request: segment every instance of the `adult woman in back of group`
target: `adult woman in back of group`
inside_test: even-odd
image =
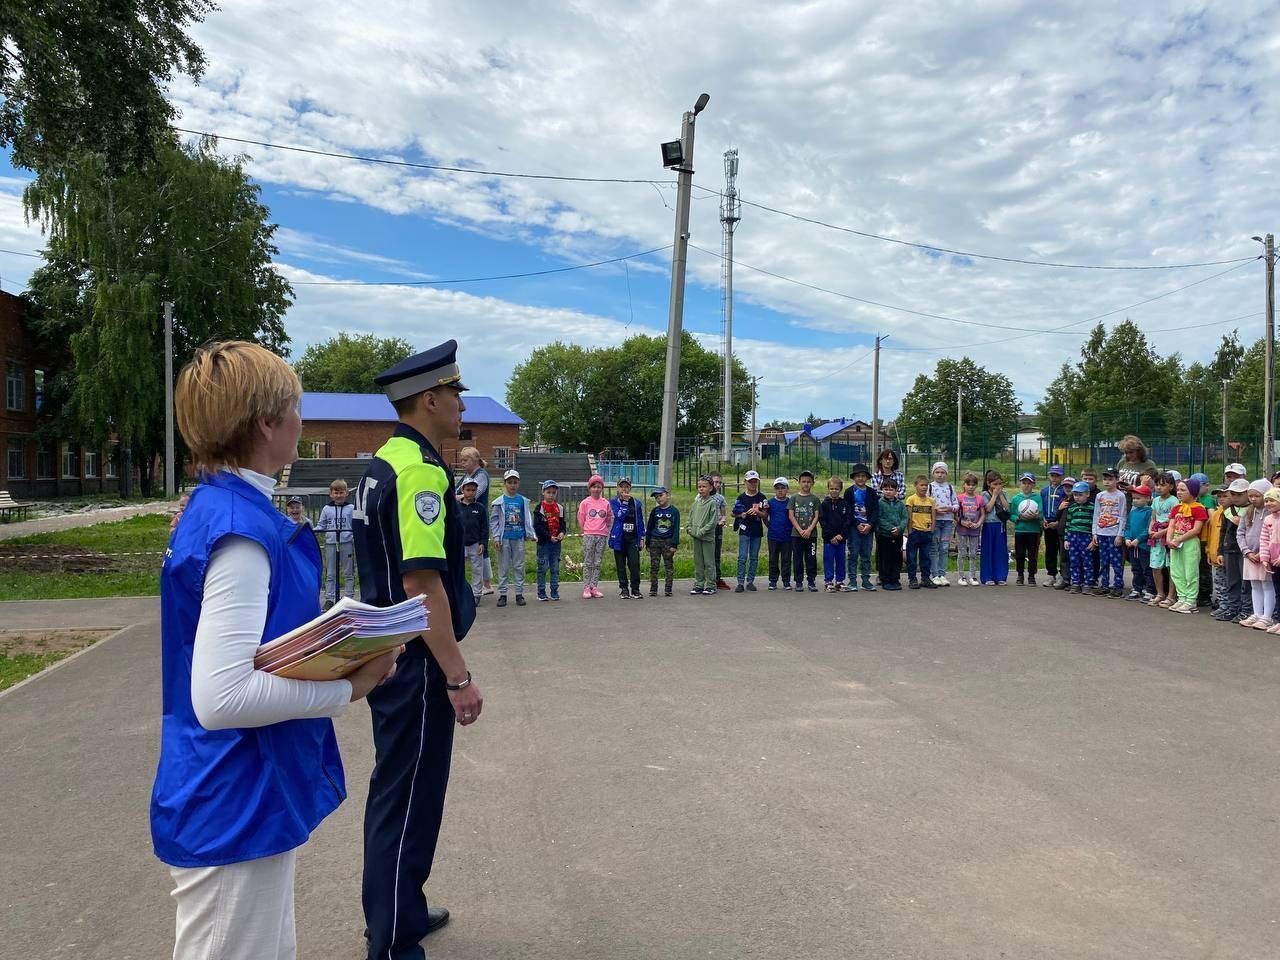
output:
[[[891,449],[883,449],[877,458],[875,469],[871,477],[871,485],[878,494],[884,481],[891,478],[896,482],[900,499],[908,495],[904,489],[904,477],[899,468],[900,461],[895,451]]]
[[[1144,443],[1134,435],[1127,435],[1120,440],[1117,446],[1121,453],[1121,457],[1116,466],[1120,490],[1126,490],[1140,483],[1138,479],[1143,473],[1158,477],[1159,469],[1148,457],[1148,451]]]
[[[475,481],[477,485],[476,500],[487,507],[489,502],[487,496],[491,480],[485,468],[485,461],[481,458],[477,448],[470,446],[461,449],[458,456],[459,464],[465,473],[455,489],[455,496],[461,501],[463,485],[470,481]],[[489,554],[489,541],[486,537],[484,544],[484,593],[493,594],[493,575],[492,564]]]
[[[172,536],[161,573],[162,715],[160,756],[150,805],[155,854],[170,867],[177,910],[175,960],[291,960],[296,956],[293,901],[295,854],[313,829],[345,799],[344,776],[330,719],[393,672],[397,651],[383,655],[344,679],[318,682],[284,679],[256,670],[253,661],[259,645],[319,615],[320,555],[313,535],[273,508],[274,473],[295,459],[301,429],[299,380],[283,359],[256,345],[234,341],[203,346],[179,375],[174,399],[178,425],[201,474]]]

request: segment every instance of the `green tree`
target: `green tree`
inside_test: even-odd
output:
[[[349,335],[344,331],[326,341],[309,346],[293,367],[306,391],[348,393],[381,393],[374,379],[381,372],[412,355],[415,351],[411,344],[400,338],[384,338],[371,334]]]
[[[1265,342],[1260,338],[1244,352],[1228,387],[1228,428],[1230,441],[1243,442],[1249,449],[1257,450],[1261,440],[1264,398]]]
[[[1055,444],[1113,440],[1131,432],[1143,436],[1164,437],[1178,408],[1177,394],[1183,373],[1180,359],[1177,354],[1162,359],[1151,347],[1144,333],[1128,318],[1109,332],[1100,322],[1082,346],[1077,364],[1064,364],[1035,409]]]
[[[288,338],[281,320],[293,297],[289,284],[272,268],[274,226],[239,161],[219,158],[210,141],[183,147],[172,142],[160,148],[155,161],[143,169],[112,176],[100,155],[82,154],[55,173],[45,172],[25,190],[24,200],[29,217],[37,218],[48,235],[46,263],[30,280],[30,295],[37,307],[37,334],[48,342],[66,344],[68,364],[57,379],[66,405],[66,424],[87,443],[100,443],[113,435],[140,458],[145,490],[150,486],[149,466],[163,443],[164,360],[162,302],[174,302],[174,369],[185,363],[198,345],[212,339],[248,339],[285,354]]]
[[[643,457],[659,439],[665,364],[665,338],[637,335],[615,347],[592,349],[557,342],[537,349],[513,371],[506,390],[507,405],[527,422],[524,439],[572,449],[602,450],[609,447],[626,449],[631,456]],[[721,431],[720,355],[705,349],[687,331],[683,338],[678,402],[677,433],[681,436],[703,436]],[[733,424],[736,431],[744,428],[749,417],[751,394],[746,368],[734,358]]]
[[[960,360],[941,359],[932,375],[920,374],[905,398],[895,426],[903,441],[917,444],[928,450],[954,456],[957,389],[961,396],[963,428],[961,458],[969,458],[994,455],[1014,440],[1021,409],[1010,380],[1002,374],[993,374],[966,357]]]
[[[4,0],[0,28],[0,145],[11,147],[13,164],[37,170],[53,168],[80,152],[98,153],[112,172],[150,160],[154,146],[168,141],[167,128],[175,113],[163,90],[176,72],[198,80],[204,68],[204,54],[185,32],[215,6],[210,0],[136,0],[104,3],[97,0]]]

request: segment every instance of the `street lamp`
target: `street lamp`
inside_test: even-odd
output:
[[[671,488],[675,448],[685,277],[687,261],[695,118],[708,104],[710,97],[705,91],[698,98],[692,110],[683,114],[681,140],[662,144],[663,167],[674,167],[678,175],[667,341],[667,350],[660,439],[657,483]]]

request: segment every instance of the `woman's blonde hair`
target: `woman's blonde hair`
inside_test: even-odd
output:
[[[1119,441],[1117,447],[1123,455],[1133,452],[1137,452],[1137,462],[1146,462],[1148,454],[1146,445],[1135,435],[1127,435]]]
[[[200,347],[178,376],[175,393],[175,409],[177,424],[199,470],[212,471],[224,466],[235,468],[242,466],[260,440],[259,421],[279,422],[299,400],[302,392],[300,381],[292,369],[282,358],[258,345],[242,341],[211,342]]]
[[[469,446],[461,449],[458,454],[459,461],[460,460],[469,456],[474,458],[477,462],[480,468],[486,468],[487,464],[485,460],[481,458],[478,449],[473,446]]]

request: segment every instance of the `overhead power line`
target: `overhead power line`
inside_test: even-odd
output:
[[[965,258],[1026,265],[1073,269],[1123,271],[1180,269],[1231,264],[1256,259],[1251,257],[1168,264],[1135,265],[1129,264],[1086,264],[984,254],[887,236],[836,224],[740,198],[740,203],[772,213],[832,230],[882,242]]]
[[[672,245],[669,244],[634,254],[591,262],[541,270],[509,274],[465,278],[399,281],[320,280],[290,280],[291,285],[341,286],[416,286],[462,284],[537,277],[591,268],[637,259],[655,253],[670,249]]]
[[[1068,328],[1098,321],[1119,313],[1124,312],[1173,295],[1195,286],[1223,277],[1241,268],[1244,264],[1239,264],[1228,269],[1139,301],[1093,316],[1061,324],[1057,329],[1060,333]],[[1038,336],[1054,331],[1035,330],[1014,336],[965,344],[934,348],[922,347],[885,347],[881,349],[901,352],[946,352],[990,344],[1004,344],[1029,337]]]
[[[178,132],[232,142],[311,155],[405,168],[504,178],[575,182],[640,184],[663,183],[667,181],[648,178],[623,178],[571,176],[503,171],[420,162],[344,153],[300,146],[283,144],[179,127],[173,127]]]
[[[1057,334],[1068,332],[1066,328],[1110,316],[1115,313],[1151,302],[1235,271],[1248,262],[1253,262],[1261,257],[1254,256],[1228,269],[1131,305],[1121,307],[1098,316],[1056,325],[1050,328],[1030,328],[1025,325],[977,321],[929,312],[861,297],[801,280],[734,259],[736,265],[767,276],[833,296],[864,304],[920,317],[971,326],[1013,331],[1022,335]],[[723,254],[689,243],[690,248],[718,259],[723,259]],[[884,349],[910,350],[938,349],[943,350],[954,348],[889,348]],[[983,341],[980,343],[1003,342],[1019,338],[1013,337],[995,341]]]
[[[1168,264],[1085,264],[985,254],[888,236],[837,224],[739,197],[740,203],[771,213],[832,230],[860,237],[937,253],[979,260],[1045,267],[1110,271],[1183,269],[1245,262],[1255,258],[1220,259]],[[571,182],[641,184],[668,184],[669,180],[645,178],[589,177],[503,171],[420,162],[347,153],[232,136],[215,132],[173,127],[178,132],[232,142],[325,157],[405,168],[503,178]],[[709,195],[718,196],[720,191],[694,184]]]

